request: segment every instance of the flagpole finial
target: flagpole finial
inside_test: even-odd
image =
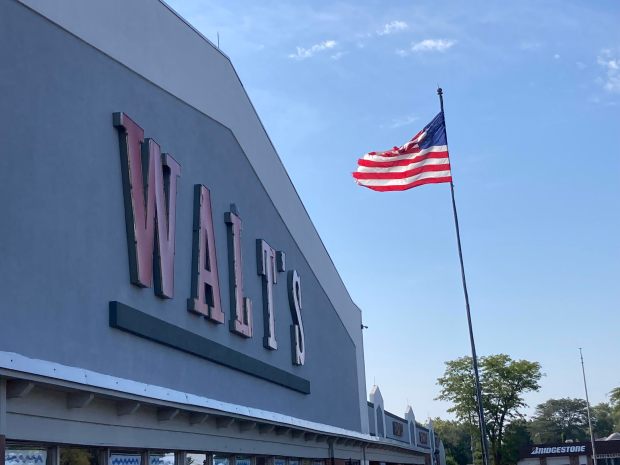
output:
[[[444,110],[443,105],[443,90],[438,84],[437,90],[437,94],[439,98],[440,102],[440,107],[442,114]]]

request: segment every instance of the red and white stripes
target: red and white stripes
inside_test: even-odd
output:
[[[409,189],[424,184],[448,182],[452,181],[447,145],[433,146],[421,150],[415,139],[422,139],[425,134],[421,133],[402,147],[382,152],[372,152],[368,153],[358,160],[358,169],[353,175],[359,185],[378,191],[397,191]]]

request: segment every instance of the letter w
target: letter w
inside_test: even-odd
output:
[[[161,154],[160,147],[153,139],[144,139],[144,130],[124,113],[114,113],[114,126],[118,129],[119,137],[124,193],[126,228],[127,232],[131,283],[141,287],[151,287],[155,276],[155,293],[162,298],[172,298],[174,293],[174,267],[177,179],[180,175],[180,165],[168,154]]]

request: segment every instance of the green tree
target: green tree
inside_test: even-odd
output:
[[[561,398],[563,399],[550,399],[536,407],[535,413],[530,424],[530,430],[532,435],[536,442],[563,442],[570,439],[580,441],[586,440],[588,435],[587,405],[585,400],[579,399]]]
[[[620,387],[615,387],[609,394],[612,411],[612,416],[614,420],[614,429],[616,432],[620,432]]]
[[[95,465],[97,462],[95,455],[92,450],[88,449],[78,448],[60,448],[60,465]]]
[[[454,459],[455,458],[451,455],[446,454],[445,461],[446,459],[446,465],[461,465]]]
[[[542,376],[539,363],[525,360],[514,360],[504,353],[480,358],[479,364],[483,406],[490,449],[495,465],[502,465],[502,457],[505,428],[513,420],[521,417],[519,410],[527,405],[523,398],[523,393],[540,390],[539,380]],[[441,387],[440,393],[437,399],[451,402],[452,406],[448,411],[454,413],[460,420],[477,428],[477,411],[475,399],[475,385],[471,357],[463,357],[458,359],[446,362],[446,368],[443,376],[438,379],[438,383]]]
[[[506,428],[503,447],[503,459],[505,464],[510,465],[516,465],[519,459],[519,453],[522,448],[534,444],[528,428],[528,422],[523,419],[518,419],[511,422]]]
[[[455,465],[466,465],[472,463],[471,442],[471,426],[462,422],[445,420],[436,417],[433,421],[433,427],[443,442],[446,454],[446,463],[450,463],[449,458],[453,460]]]
[[[614,432],[614,421],[612,408],[609,403],[601,403],[592,407],[591,412],[594,435],[597,439],[609,436],[610,434]]]

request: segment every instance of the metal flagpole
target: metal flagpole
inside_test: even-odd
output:
[[[593,434],[592,424],[590,412],[590,406],[587,387],[586,380],[585,372],[584,363],[582,352],[582,348],[579,348],[581,360],[583,379],[587,405],[587,413],[589,426],[592,451],[593,464],[597,465],[595,446],[595,442]]]
[[[463,259],[458,218],[455,199],[453,182],[450,182],[451,194],[454,218],[462,278],[462,282],[465,300],[472,356],[472,363],[475,377],[476,399],[477,404],[483,465],[489,465],[487,444],[486,437],[486,425],[484,416],[477,358],[474,339],[469,301]],[[445,120],[442,88],[438,87],[437,91],[440,101],[441,112],[444,119],[444,129],[445,127]],[[448,144],[446,130],[446,145]]]

